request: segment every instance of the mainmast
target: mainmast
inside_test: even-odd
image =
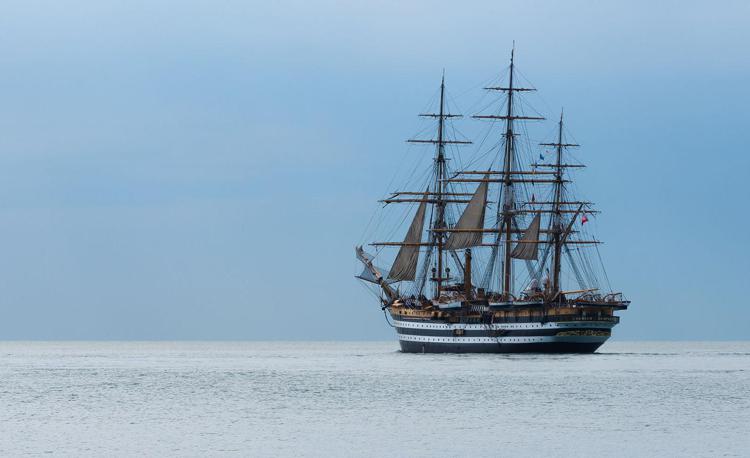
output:
[[[511,179],[511,174],[513,166],[514,150],[513,115],[513,97],[514,89],[513,85],[514,67],[514,49],[512,49],[510,62],[506,124],[504,162],[503,170],[504,174],[503,192],[502,223],[505,230],[505,241],[503,271],[503,284],[502,295],[505,300],[510,300],[512,293],[512,282],[511,237],[513,214],[513,183]]]
[[[518,116],[514,115],[514,92],[533,91],[533,88],[520,88],[514,86],[514,48],[511,52],[508,87],[490,87],[485,89],[508,92],[507,99],[506,114],[501,116],[489,115],[478,115],[472,117],[482,119],[501,119],[505,121],[503,164],[500,180],[502,184],[502,202],[499,208],[499,225],[498,230],[499,234],[497,242],[500,243],[503,234],[504,256],[502,274],[502,295],[505,300],[511,300],[513,296],[512,289],[512,248],[514,228],[515,201],[514,188],[514,182],[529,182],[533,180],[519,180],[514,176],[520,173],[515,171],[515,145],[514,120],[543,120],[543,117]]]
[[[562,220],[560,210],[560,203],[562,199],[563,186],[562,175],[562,154],[563,146],[562,142],[563,122],[563,113],[561,112],[558,128],[558,139],[556,147],[556,162],[554,180],[554,201],[552,209],[553,211],[552,215],[553,219],[552,227],[553,231],[553,246],[554,248],[552,290],[552,292],[555,296],[560,290],[560,277],[562,246],[561,242],[562,232]]]
[[[445,203],[443,197],[446,175],[444,148],[445,145],[443,136],[445,115],[444,104],[445,82],[444,84],[444,73],[441,79],[439,112],[438,117],[438,126],[436,156],[436,181],[435,185],[436,193],[436,217],[432,229],[443,229],[446,227],[445,220]],[[439,298],[442,290],[443,274],[443,256],[444,232],[434,232],[437,244],[437,271],[433,278],[436,283],[435,297]]]

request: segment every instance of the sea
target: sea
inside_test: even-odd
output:
[[[215,456],[262,457],[426,457],[501,456],[692,457],[750,456],[750,342],[608,342],[594,355],[453,355],[400,353],[396,341],[382,342],[0,342],[0,456],[194,457]]]

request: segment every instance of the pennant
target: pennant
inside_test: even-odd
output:
[[[588,219],[586,215],[584,215],[586,214],[582,215],[581,222],[582,225],[586,223],[587,221],[588,223]]]
[[[542,153],[539,154],[539,159],[542,160],[544,160],[544,157]]]
[[[534,203],[535,203],[535,196],[533,193],[531,197],[531,202]]]

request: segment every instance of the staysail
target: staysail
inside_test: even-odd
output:
[[[418,261],[420,244],[421,243],[426,205],[426,198],[420,204],[403,242],[388,276],[388,281],[409,281],[415,279]]]
[[[486,202],[489,176],[485,175],[484,180],[480,183],[457,223],[453,229],[458,231],[451,233],[444,247],[447,250],[456,250],[473,247],[482,244],[482,240],[484,224]]]
[[[517,259],[532,260],[536,260],[538,255],[538,246],[541,215],[537,213],[521,239],[514,248],[511,253],[511,257]]]
[[[364,251],[361,246],[356,248],[357,258],[365,265],[362,273],[355,277],[376,284],[380,284],[382,280],[388,283],[392,283],[394,280],[386,280],[389,275],[388,271],[378,267],[373,264],[374,256]]]

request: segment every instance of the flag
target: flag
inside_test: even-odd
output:
[[[539,159],[542,160],[544,160],[544,157],[542,153],[539,154]]]
[[[588,219],[586,215],[584,214],[583,214],[581,219],[581,223],[582,225],[586,223],[587,221],[588,223]]]
[[[532,194],[531,201],[533,203],[535,202],[535,198],[534,194]]]

